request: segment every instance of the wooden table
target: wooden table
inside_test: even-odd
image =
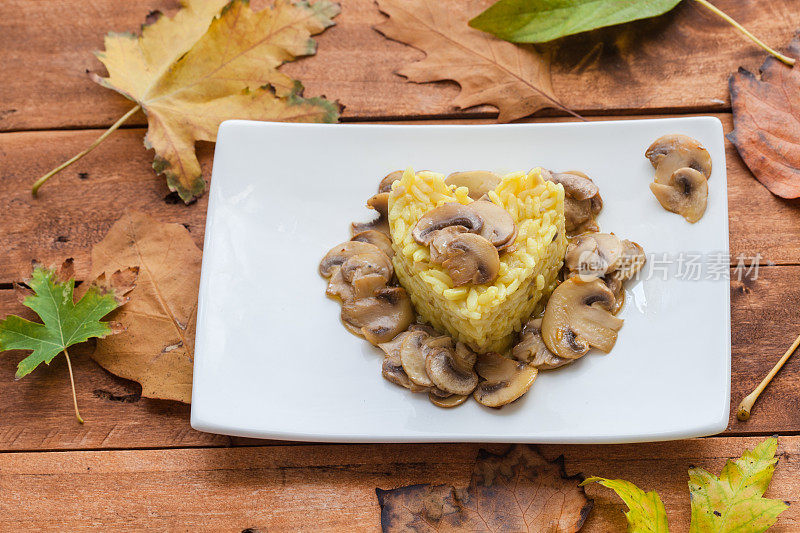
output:
[[[87,424],[78,426],[73,417],[63,357],[16,383],[12,377],[21,353],[2,354],[0,369],[0,530],[59,529],[245,530],[377,530],[380,514],[374,489],[428,482],[465,485],[479,446],[470,444],[404,445],[326,445],[246,440],[196,432],[189,427],[189,406],[142,398],[137,384],[113,377],[89,359],[85,348],[73,354],[79,400]],[[182,205],[151,169],[152,154],[142,147],[144,116],[138,115],[93,153],[45,186],[39,199],[31,198],[28,187],[35,178],[84,147],[131,106],[127,100],[89,81],[85,71],[101,69],[91,52],[101,48],[104,32],[136,29],[151,9],[175,10],[177,0],[121,2],[114,0],[4,0],[0,6],[0,45],[3,73],[0,92],[0,315],[26,312],[14,298],[11,284],[27,275],[33,257],[46,263],[74,256],[79,279],[88,274],[90,250],[126,208],[140,209],[162,220],[183,223],[202,247],[207,197],[189,206]],[[755,71],[765,55],[690,1],[663,18],[564,40],[553,67],[556,94],[570,107],[591,118],[665,116],[701,113],[718,115],[728,132],[732,129],[727,79],[740,65]],[[775,531],[800,531],[800,387],[796,378],[800,357],[793,358],[767,390],[747,424],[732,420],[721,436],[680,442],[614,446],[541,446],[547,457],[565,454],[567,472],[622,477],[662,494],[674,531],[686,530],[688,521],[687,467],[694,464],[718,472],[724,462],[769,435],[779,434],[780,462],[769,494],[795,504],[779,518]],[[753,179],[734,149],[728,145],[731,254],[761,254],[774,264],[761,268],[757,280],[731,281],[733,363],[732,407],[755,386],[800,330],[800,203],[777,199]],[[342,121],[491,123],[497,112],[485,106],[459,112],[449,105],[459,89],[454,83],[410,84],[392,72],[423,53],[382,37],[371,28],[383,18],[371,0],[346,0],[336,25],[320,36],[317,56],[285,66],[285,71],[305,82],[307,95],[324,94],[346,105]],[[785,45],[800,25],[800,7],[795,0],[717,0],[717,4],[770,44]],[[586,490],[596,502],[585,531],[624,530],[623,504],[609,491],[593,485]],[[199,149],[206,175],[210,174],[213,146],[202,143]]]

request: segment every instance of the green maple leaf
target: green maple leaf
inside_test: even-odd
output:
[[[59,271],[35,265],[31,278],[27,283],[30,288],[22,303],[34,311],[44,323],[33,322],[11,314],[0,323],[0,351],[19,349],[33,351],[17,365],[16,379],[20,379],[31,372],[42,363],[49,364],[59,353],[64,352],[69,365],[71,382],[72,375],[67,348],[95,337],[103,337],[115,332],[109,323],[99,320],[124,303],[123,295],[132,289],[137,273],[135,269],[116,273],[108,278],[103,277],[89,288],[76,304],[74,300],[75,279],[71,279],[71,260],[67,260]],[[78,420],[82,422],[76,402],[75,409]],[[73,400],[75,398],[73,381]]]
[[[658,494],[654,491],[646,493],[635,485],[627,481],[619,479],[614,480],[596,477],[589,477],[581,485],[596,482],[615,491],[623,500],[629,508],[625,515],[628,520],[628,533],[668,533],[668,526],[665,508]]]
[[[777,460],[776,456],[777,438],[769,438],[751,450],[746,450],[741,458],[727,462],[718,478],[701,468],[690,468],[689,473],[689,482],[691,505],[691,518],[690,533],[761,533],[773,525],[779,514],[788,508],[788,503],[779,500],[762,498],[772,478]],[[590,477],[581,484],[596,482],[615,491],[630,508],[626,513],[629,533],[666,533],[668,529],[664,505],[656,492],[646,493],[628,481]]]
[[[777,438],[769,438],[751,450],[746,450],[740,459],[728,460],[719,478],[700,468],[689,469],[689,484],[691,500],[691,522],[690,533],[712,532],[738,532],[755,533],[765,531],[775,523],[779,514],[788,508],[788,504],[781,500],[762,498],[773,476],[776,460],[775,454],[777,446]]]

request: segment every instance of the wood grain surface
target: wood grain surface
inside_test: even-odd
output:
[[[86,425],[74,421],[63,357],[16,382],[12,377],[23,352],[2,353],[0,366],[0,531],[42,530],[277,531],[377,531],[380,525],[375,489],[427,482],[466,485],[479,445],[315,445],[233,438],[200,433],[190,429],[188,405],[141,398],[139,385],[110,375],[90,359],[91,344],[74,350],[73,358],[78,397]],[[207,197],[185,207],[152,170],[152,154],[142,146],[144,115],[140,113],[95,151],[46,185],[35,200],[28,191],[33,179],[82,149],[132,106],[128,100],[89,81],[87,71],[103,71],[91,52],[100,49],[105,32],[136,30],[150,11],[175,12],[180,0],[91,0],[5,0],[0,5],[0,225],[0,318],[9,313],[32,317],[16,300],[10,285],[28,275],[32,258],[48,263],[74,256],[80,280],[88,274],[90,249],[127,208],[144,211],[161,220],[183,223],[202,247]],[[695,3],[688,0],[664,17],[556,41],[552,84],[563,103],[594,120],[716,112],[728,133],[732,128],[726,78],[740,66],[756,71],[765,54]],[[768,496],[792,502],[772,532],[800,531],[800,388],[797,383],[800,355],[795,355],[767,389],[746,424],[732,419],[720,437],[665,443],[612,446],[541,446],[548,459],[564,453],[567,472],[626,478],[647,490],[658,490],[666,505],[673,531],[688,530],[689,504],[686,470],[699,465],[717,474],[726,460],[757,444],[766,435],[779,434],[779,464]],[[778,200],[754,180],[730,144],[726,142],[731,254],[760,255],[775,265],[761,268],[756,279],[731,279],[732,357],[732,409],[760,380],[800,331],[800,201]],[[342,120],[405,123],[492,123],[497,112],[489,106],[457,111],[451,104],[459,89],[455,83],[412,84],[393,73],[404,65],[425,57],[421,51],[383,38],[372,27],[385,19],[372,0],[344,0],[337,25],[318,37],[318,55],[284,66],[283,71],[304,81],[307,95],[325,95],[346,105]],[[771,45],[782,48],[800,26],[800,8],[795,0],[714,0],[718,5]],[[623,504],[607,489],[591,485],[586,491],[596,504],[583,530],[603,532],[624,530]],[[197,145],[205,176],[210,176],[213,145]],[[472,0],[476,10],[491,0]]]
[[[564,104],[584,114],[617,114],[724,110],[730,108],[726,79],[740,66],[757,70],[765,54],[695,2],[683,2],[675,11],[659,19],[641,21],[619,28],[608,28],[558,41],[553,71],[554,92]],[[132,107],[130,101],[91,82],[86,71],[103,71],[92,52],[102,48],[104,33],[136,30],[151,10],[174,11],[178,0],[142,0],[137,2],[60,0],[54,1],[4,0],[0,9],[0,50],[4,50],[3,82],[0,86],[0,131],[108,126]],[[404,64],[423,58],[423,52],[385,39],[372,29],[385,18],[371,0],[345,0],[335,26],[318,37],[318,55],[283,67],[286,73],[304,81],[308,95],[326,95],[345,104],[345,119],[360,119],[496,115],[494,108],[480,107],[460,112],[451,103],[458,90],[455,83],[411,84],[393,73]],[[777,49],[787,44],[800,24],[800,15],[793,0],[716,0],[716,4]],[[473,1],[477,13],[490,0]],[[143,124],[143,114],[130,123]]]
[[[0,455],[0,530],[118,531],[125,530],[195,531],[379,531],[379,510],[374,488],[386,489],[416,483],[467,485],[479,445],[467,444],[420,445],[317,445],[130,451],[51,452]],[[710,438],[698,440],[640,445],[580,446],[541,446],[542,454],[551,459],[564,454],[567,473],[627,478],[647,490],[658,490],[665,504],[672,531],[688,531],[689,506],[687,469],[691,466],[703,467],[718,475],[725,461],[758,444],[759,438]],[[771,532],[791,532],[800,529],[800,462],[800,437],[779,438],[780,461],[767,496],[784,499],[791,504]],[[625,530],[624,506],[612,491],[593,484],[586,489],[595,506],[582,530],[604,532]],[[497,453],[506,448],[501,444],[487,447]]]

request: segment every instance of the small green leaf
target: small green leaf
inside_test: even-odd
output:
[[[550,41],[562,37],[603,27],[661,15],[673,9],[682,0],[500,0],[468,23],[471,27],[487,32],[507,41],[519,43],[538,43]]]
[[[719,479],[700,467],[689,469],[689,485],[691,501],[691,520],[690,533],[702,533],[711,531],[722,533],[732,532],[757,533],[765,531],[775,523],[779,514],[789,507],[782,500],[762,498],[772,478],[777,459],[775,455],[778,439],[769,438],[751,450],[745,451],[741,458],[734,461],[729,460],[724,467]]]
[[[55,356],[70,346],[87,340],[93,337],[103,337],[112,332],[108,324],[99,320],[120,305],[112,292],[104,292],[97,286],[90,287],[78,303],[74,303],[73,294],[75,282],[71,279],[59,280],[55,270],[36,266],[28,284],[34,293],[24,299],[23,304],[33,310],[42,319],[43,323],[36,323],[13,315],[0,322],[0,351],[16,349],[32,350],[31,354],[19,363],[16,378],[24,377],[43,362],[49,364]]]
[[[630,482],[619,479],[614,480],[597,477],[589,477],[581,485],[596,482],[615,491],[620,498],[625,502],[629,509],[625,514],[628,521],[628,533],[668,533],[668,526],[665,508],[658,494],[654,491],[646,493]]]

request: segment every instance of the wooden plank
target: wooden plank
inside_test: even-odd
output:
[[[91,246],[100,240],[125,209],[134,209],[144,211],[161,220],[187,224],[198,245],[202,246],[207,196],[191,206],[183,206],[174,195],[170,195],[163,178],[155,175],[151,167],[153,152],[146,151],[142,144],[143,130],[127,129],[116,132],[102,146],[56,177],[42,189],[39,198],[30,197],[30,184],[40,175],[88,145],[99,134],[95,131],[23,132],[0,134],[0,156],[4,159],[0,174],[0,193],[4,206],[0,211],[0,268],[0,284],[23,279],[28,274],[31,260],[36,259],[47,263],[75,257],[78,277],[85,276],[89,272]],[[727,143],[731,251],[734,256],[740,253],[752,256],[760,252],[766,260],[781,264],[800,264],[800,201],[787,201],[776,198],[755,181],[731,145]],[[210,176],[213,145],[199,142],[199,152],[205,175]],[[732,128],[730,115],[719,115],[727,132]],[[488,123],[487,119],[464,121],[445,121],[449,123]],[[535,119],[539,122],[554,119]]]
[[[280,446],[225,449],[200,449],[0,454],[0,529],[82,531],[101,527],[105,530],[242,531],[249,527],[259,531],[376,531],[379,527],[379,511],[374,488],[387,489],[414,483],[447,483],[466,487],[479,446],[466,444],[434,445],[346,445]],[[613,446],[544,446],[541,451],[550,458],[564,453],[567,472],[626,478],[649,490],[657,489],[665,503],[672,531],[687,531],[689,515],[687,469],[697,465],[718,474],[726,459],[735,457],[760,442],[759,438],[717,438],[643,445]],[[778,444],[781,458],[767,496],[785,499],[791,504],[771,532],[797,531],[800,526],[799,437],[781,437]],[[586,488],[595,505],[582,532],[624,531],[623,503],[609,490],[595,485]],[[502,451],[504,446],[491,446],[494,452]]]
[[[670,15],[557,41],[552,80],[556,94],[566,105],[585,114],[661,112],[665,110],[723,110],[729,108],[727,77],[740,66],[755,70],[764,58],[763,52],[694,2],[684,2]],[[0,130],[43,129],[108,126],[132,106],[128,100],[91,82],[85,71],[102,71],[92,52],[101,48],[104,33],[136,30],[150,10],[161,9],[168,13],[176,8],[177,0],[144,0],[136,3],[111,0],[42,2],[7,0],[0,4],[0,50],[4,50],[3,59],[4,82],[0,86]],[[413,84],[394,74],[403,65],[423,57],[423,52],[384,38],[372,29],[384,19],[372,0],[343,0],[336,26],[319,37],[319,54],[284,67],[287,73],[304,81],[308,95],[326,95],[345,104],[345,119],[463,115],[451,103],[458,90],[455,83]],[[800,24],[800,6],[793,0],[775,0],[765,3],[754,0],[719,0],[715,3],[775,48],[786,45]],[[493,107],[479,107],[467,111],[468,115],[494,116]],[[143,124],[144,116],[140,114],[130,124]]]
[[[192,430],[189,425],[189,407],[182,404],[141,398],[138,384],[112,376],[90,360],[89,347],[73,351],[73,355],[79,402],[87,424],[80,426],[73,418],[64,358],[58,357],[49,368],[44,366],[18,382],[13,379],[16,364],[25,355],[19,351],[4,353],[0,359],[0,414],[4,422],[0,428],[0,451],[14,450],[179,447],[186,446],[240,444],[263,444],[267,442],[208,435]],[[756,405],[751,420],[743,424],[735,420],[735,409],[738,403],[764,376],[800,330],[800,318],[791,302],[800,301],[800,290],[795,281],[800,275],[800,265],[762,268],[755,280],[732,281],[732,337],[733,347],[731,417],[728,434],[768,434],[800,431],[800,387],[794,378],[800,370],[800,354],[789,361]],[[0,318],[12,313],[34,318],[31,313],[17,302],[11,290],[0,290]]]

